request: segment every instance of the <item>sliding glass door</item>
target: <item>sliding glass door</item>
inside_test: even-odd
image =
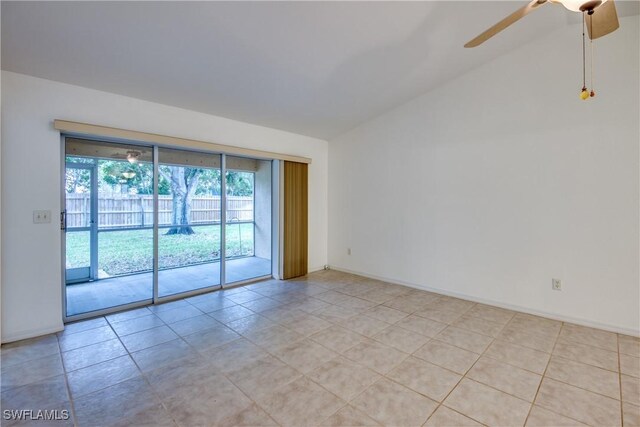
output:
[[[65,263],[66,317],[151,300],[153,296],[153,180],[152,149],[148,147],[88,141],[68,138],[65,147],[65,225]]]
[[[91,193],[95,192],[96,172],[96,166],[94,162],[84,162],[85,159],[70,157],[66,159],[65,188],[65,208],[67,213],[66,254],[65,277],[66,283],[76,283],[88,281],[96,276],[96,262],[90,258],[95,251],[97,223],[95,206],[93,206],[94,199]]]
[[[65,138],[64,218],[65,270],[64,275],[66,318],[101,313],[217,289],[224,286],[271,275],[272,234],[271,230],[272,184],[271,161],[227,156],[218,154]]]
[[[159,176],[158,200],[159,204],[158,257],[159,257],[158,294],[160,298],[197,290],[219,288],[221,283],[220,270],[221,236],[221,155],[209,154],[166,149],[159,149]]]
[[[225,282],[230,283],[248,280],[253,278],[271,275],[271,232],[272,228],[271,217],[272,184],[271,161],[241,158],[228,156],[226,160],[225,186],[226,190],[226,246],[225,255],[226,259]]]

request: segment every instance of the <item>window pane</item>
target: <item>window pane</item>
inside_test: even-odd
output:
[[[220,181],[220,155],[163,149],[159,152],[159,240],[158,244],[159,268],[158,279],[159,297],[220,285]]]
[[[225,283],[231,283],[271,274],[271,161],[267,161],[228,157],[226,178],[227,209],[225,235],[226,239],[226,272]]]
[[[67,220],[66,243],[67,284],[66,289],[67,316],[101,310],[152,299],[153,295],[153,190],[154,182],[151,148],[67,138],[65,142],[66,160],[65,185]]]

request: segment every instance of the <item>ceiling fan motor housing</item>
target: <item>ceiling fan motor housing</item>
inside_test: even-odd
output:
[[[601,0],[591,0],[586,2],[580,6],[580,11],[585,12],[585,11],[589,13],[589,14],[593,14],[594,10],[604,2]]]
[[[597,8],[608,0],[548,0],[553,3],[557,3],[561,4],[567,9],[574,12],[590,12],[590,15]]]

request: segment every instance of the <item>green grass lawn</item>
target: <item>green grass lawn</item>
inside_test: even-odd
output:
[[[153,266],[153,230],[122,230],[98,233],[98,268],[110,275],[118,275],[144,271],[151,271]],[[165,235],[166,229],[159,229],[159,268],[164,269],[220,260],[220,226],[193,227],[195,234],[189,235]],[[226,252],[227,257],[253,256],[253,224],[228,224],[226,228],[227,247]],[[89,266],[89,231],[68,232],[66,244],[67,259],[67,268],[84,267]]]

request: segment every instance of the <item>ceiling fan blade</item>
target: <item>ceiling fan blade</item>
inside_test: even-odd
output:
[[[613,0],[608,0],[595,9],[593,14],[587,17],[586,23],[590,39],[596,39],[612,32],[619,28],[619,23],[616,8]]]
[[[478,46],[487,40],[505,29],[534,10],[547,2],[547,0],[532,0],[530,3],[519,9],[504,19],[482,33],[464,45],[465,48],[470,48]]]

